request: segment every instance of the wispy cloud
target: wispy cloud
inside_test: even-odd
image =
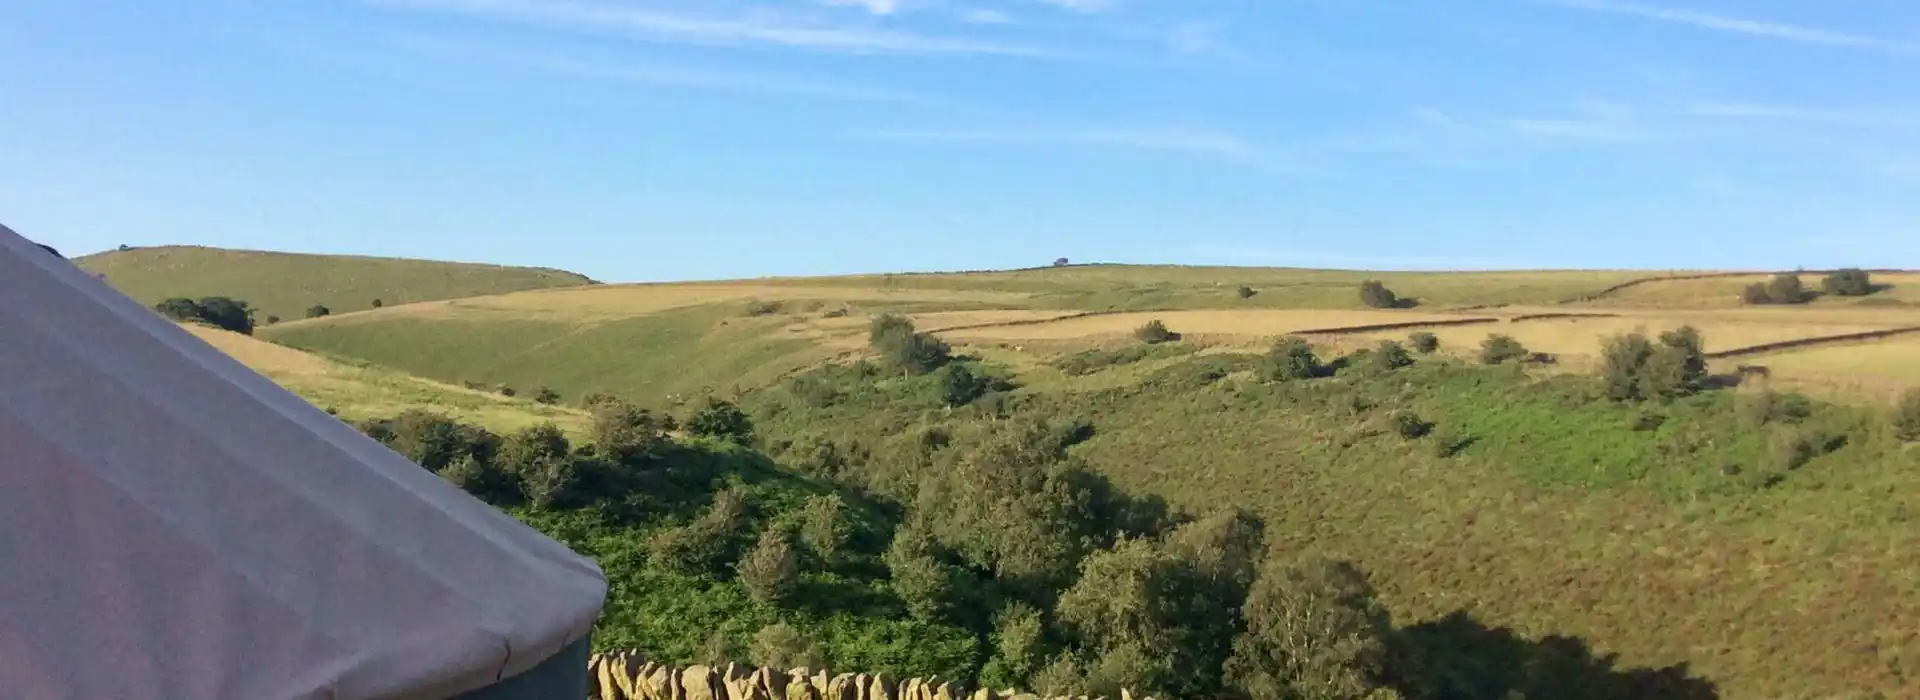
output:
[[[1235,136],[1214,132],[1183,129],[1133,129],[1093,128],[1089,129],[887,129],[856,132],[856,137],[893,141],[1001,144],[1104,146],[1131,149],[1172,152],[1236,160],[1247,160],[1256,157],[1257,148]]]
[[[766,13],[725,17],[692,14],[576,0],[364,0],[376,5],[527,25],[618,34],[646,41],[708,45],[755,45],[842,53],[995,56],[1035,58],[1073,58],[1073,53],[1041,47],[962,37],[929,35],[867,26],[850,26],[809,23]],[[861,4],[875,6],[879,0],[867,0]]]
[[[898,0],[818,0],[824,4],[832,6],[851,7],[857,7],[874,14],[886,15],[899,11],[900,7]]]
[[[958,16],[964,22],[975,24],[1013,24],[1015,20],[1013,16],[1005,12],[988,8],[965,8],[958,11]]]
[[[1733,102],[1713,102],[1690,105],[1673,110],[1674,114],[1693,117],[1750,120],[1767,120],[1848,126],[1920,126],[1920,111],[1861,108],[1815,108],[1791,105]]]
[[[1694,11],[1607,0],[1544,0],[1550,4],[1566,8],[1630,16],[1718,31],[1802,43],[1855,48],[1904,55],[1920,54],[1920,45],[1844,32],[1779,22],[1723,16]]]
[[[528,69],[613,82],[730,92],[798,96],[852,101],[921,104],[940,104],[942,100],[913,93],[848,85],[801,76],[740,72],[654,63],[645,65],[613,58],[506,49],[433,36],[403,35],[391,39],[392,46],[417,54],[459,58],[473,62]]]
[[[1111,9],[1117,4],[1117,0],[1037,0],[1041,3],[1081,13],[1092,13],[1105,11]]]

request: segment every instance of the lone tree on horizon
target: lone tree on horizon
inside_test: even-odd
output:
[[[1052,264],[1055,267],[1064,267],[1070,265],[1069,259],[1065,257],[1055,258]]]

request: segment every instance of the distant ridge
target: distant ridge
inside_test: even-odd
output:
[[[121,249],[88,255],[73,261],[82,268],[103,276],[114,288],[143,303],[152,304],[171,297],[225,296],[249,302],[256,311],[256,322],[265,323],[271,316],[290,321],[305,317],[307,309],[319,305],[336,314],[371,309],[377,300],[387,306],[541,289],[598,284],[584,275],[557,269],[351,255],[335,255],[228,249],[198,246],[159,246]]]

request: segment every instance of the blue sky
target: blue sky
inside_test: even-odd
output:
[[[1063,255],[1081,261],[1419,269],[1544,267],[1773,268],[1849,265],[1920,267],[1920,4],[1901,0],[1073,0],[7,0],[0,12],[0,222],[70,253],[166,243],[440,258],[563,267],[613,281],[1033,266]]]

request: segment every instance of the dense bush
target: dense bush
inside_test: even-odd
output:
[[[1617,335],[1603,341],[1601,375],[1607,397],[1616,401],[1669,400],[1697,392],[1703,388],[1707,375],[1703,340],[1697,330],[1689,325],[1662,333],[1657,344],[1640,333]]]
[[[1413,350],[1421,354],[1432,354],[1438,351],[1441,344],[1439,339],[1435,334],[1428,332],[1415,332],[1409,336],[1409,343]]]
[[[820,668],[825,664],[824,656],[810,636],[783,622],[769,625],[760,630],[754,635],[748,658],[751,663],[757,666],[777,669]]]
[[[1424,420],[1419,416],[1411,411],[1398,411],[1391,415],[1391,422],[1396,433],[1404,439],[1411,440],[1420,438],[1429,434],[1433,428],[1433,424]]]
[[[745,444],[751,442],[754,432],[754,427],[750,418],[734,403],[708,396],[702,406],[687,419],[686,426],[692,434]]]
[[[561,396],[555,391],[549,387],[543,385],[537,389],[534,398],[534,402],[545,405],[557,405],[561,400]]]
[[[1237,288],[1237,297],[1243,300],[1249,299],[1256,295],[1257,292],[1249,286],[1242,285]]]
[[[839,560],[844,549],[848,546],[852,536],[852,528],[846,517],[847,508],[844,501],[838,494],[820,494],[808,498],[800,515],[799,534],[801,542],[816,559],[826,563]]]
[[[951,350],[945,342],[929,334],[916,332],[911,320],[897,314],[885,314],[875,319],[870,329],[870,344],[891,366],[908,374],[927,374],[949,363]]]
[[[481,428],[462,424],[443,414],[412,408],[392,418],[367,421],[359,426],[360,430],[417,464],[432,471],[439,472],[463,457],[470,457],[482,461],[492,460],[496,451],[502,447],[500,438]]]
[[[372,300],[371,307],[376,309],[381,308],[385,305],[382,299],[377,298]]]
[[[251,334],[254,329],[253,311],[247,302],[217,296],[203,298],[197,301],[184,298],[172,298],[164,300],[154,307],[157,312],[175,321],[188,322],[200,322],[237,333]]]
[[[1791,273],[1782,273],[1776,275],[1765,283],[1756,283],[1745,288],[1742,295],[1743,301],[1749,304],[1799,304],[1810,300],[1811,296],[1805,289],[1798,275]]]
[[[1051,364],[1070,376],[1082,376],[1112,367],[1136,363],[1154,359],[1173,357],[1194,352],[1193,346],[1180,344],[1137,344],[1121,348],[1111,349],[1094,348],[1077,352],[1056,360]]]
[[[1363,281],[1360,287],[1359,292],[1362,303],[1371,308],[1382,309],[1395,308],[1401,306],[1401,301],[1396,294],[1387,288],[1382,282],[1374,280]]]
[[[739,545],[739,539],[748,524],[748,509],[744,493],[736,488],[718,493],[713,503],[697,518],[688,524],[662,531],[654,536],[647,544],[650,561],[661,568],[686,574],[706,574],[719,571],[727,562],[732,561]]]
[[[1244,608],[1245,630],[1234,639],[1232,655],[1224,667],[1229,684],[1247,697],[1259,700],[1307,699],[1318,700],[1362,700],[1388,688],[1387,677],[1391,618],[1360,571],[1345,562],[1317,561],[1301,567],[1269,567],[1257,578]]]
[[[1866,296],[1876,291],[1869,272],[1856,268],[1848,268],[1829,273],[1822,281],[1822,290],[1828,294],[1839,296]]]
[[[1496,365],[1526,360],[1532,353],[1515,338],[1504,334],[1489,334],[1481,344],[1480,360],[1483,364]]]
[[[970,404],[985,394],[990,390],[992,383],[990,378],[977,375],[964,363],[954,363],[942,368],[936,373],[939,383],[942,404],[951,407],[958,407]]]
[[[1903,394],[1895,409],[1893,420],[1895,436],[1906,442],[1920,442],[1920,389],[1910,389]]]
[[[1168,329],[1164,323],[1156,318],[1148,321],[1134,331],[1135,338],[1147,344],[1155,344],[1177,340],[1179,336]]]
[[[1414,361],[1410,353],[1401,343],[1394,341],[1382,341],[1367,357],[1368,368],[1375,372],[1388,372],[1413,365]]]
[[[305,317],[309,319],[329,316],[331,312],[329,308],[323,305],[316,304],[316,305],[309,307],[305,310]]]
[[[1312,347],[1306,340],[1296,337],[1286,337],[1276,342],[1268,353],[1261,369],[1262,378],[1271,381],[1282,381],[1308,379],[1320,376],[1324,373],[1324,369]]]
[[[1743,416],[1748,423],[1756,427],[1772,423],[1797,424],[1810,417],[1812,413],[1812,402],[1806,396],[1796,393],[1778,393],[1771,390],[1763,390],[1742,402],[1741,407]]]

